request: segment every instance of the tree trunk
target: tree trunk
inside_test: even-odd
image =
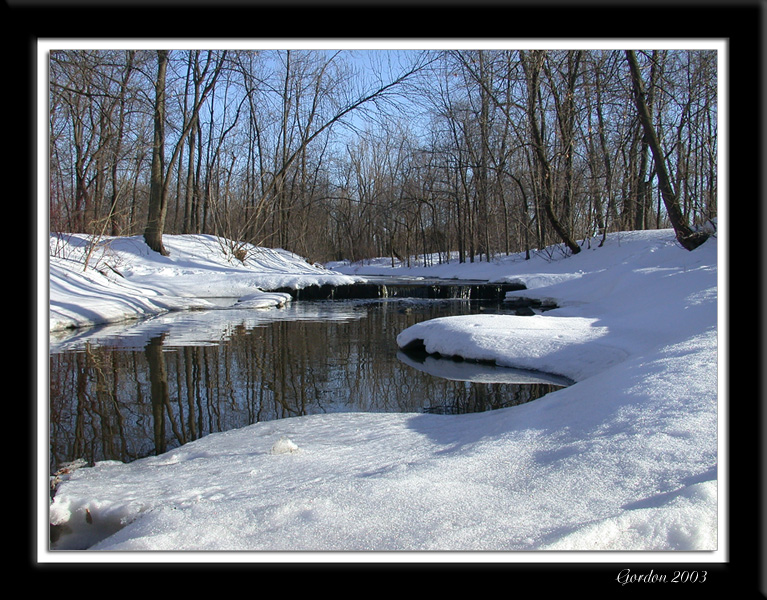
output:
[[[537,110],[536,97],[539,92],[539,76],[542,65],[542,56],[536,50],[528,65],[525,60],[525,55],[521,53],[523,67],[526,73],[528,89],[528,103],[527,112],[533,138],[533,146],[540,170],[541,180],[541,187],[540,192],[542,196],[544,210],[549,222],[562,241],[575,254],[580,253],[580,247],[571,237],[565,226],[555,214],[553,206],[553,184],[551,170],[548,158],[544,149],[544,137],[539,127],[536,114]]]
[[[625,50],[631,73],[635,102],[640,120],[654,159],[659,183],[660,190],[669,219],[676,233],[677,239],[686,250],[693,250],[707,240],[708,234],[704,232],[694,231],[687,223],[682,213],[668,173],[664,155],[651,118],[645,99],[645,93],[636,57],[633,51]]]
[[[158,73],[156,85],[156,94],[154,110],[154,133],[151,172],[148,219],[144,234],[145,241],[151,249],[165,256],[169,254],[163,244],[162,237],[167,209],[164,187],[164,141],[165,133],[164,129],[165,113],[165,81],[168,58],[168,50],[158,50]]]

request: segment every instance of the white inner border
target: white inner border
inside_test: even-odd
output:
[[[727,372],[725,352],[728,303],[726,268],[728,209],[728,157],[726,119],[728,112],[728,43],[726,39],[665,39],[619,38],[602,40],[562,39],[547,40],[518,38],[401,40],[393,39],[357,39],[325,40],[278,38],[241,39],[196,38],[167,40],[122,38],[106,39],[72,39],[44,38],[38,40],[36,61],[37,157],[37,252],[38,396],[38,490],[39,514],[37,548],[37,560],[42,563],[86,562],[111,563],[153,562],[194,563],[466,563],[666,563],[715,564],[729,561],[729,538],[725,526],[728,520],[727,424],[728,420]],[[52,49],[115,49],[119,48],[142,49],[355,49],[378,50],[437,49],[683,49],[691,50],[708,49],[718,51],[718,237],[719,243],[718,280],[718,340],[720,348],[718,370],[718,550],[711,552],[421,552],[279,552],[167,552],[157,553],[135,552],[50,552],[48,538],[48,384],[49,311],[48,216],[49,207],[48,134],[48,55]]]

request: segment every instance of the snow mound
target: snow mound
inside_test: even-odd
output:
[[[397,336],[397,344],[403,349],[422,345],[427,353],[448,356],[457,356],[474,361],[490,361],[500,366],[534,370],[560,375],[578,381],[626,359],[627,352],[606,342],[607,328],[598,326],[595,319],[579,317],[567,317],[496,315],[468,315],[429,320],[410,327]]]
[[[283,435],[272,447],[270,451],[271,454],[286,454],[293,453],[298,451],[298,446],[288,438]]]
[[[279,307],[290,299],[289,294],[269,292],[278,289],[298,289],[312,285],[352,283],[358,279],[311,264],[296,254],[280,249],[272,249],[243,244],[238,245],[244,260],[234,258],[232,242],[213,235],[165,235],[163,241],[170,255],[164,256],[151,250],[141,236],[123,237],[104,237],[94,242],[91,237],[83,234],[51,234],[49,266],[50,303],[49,318],[51,331],[110,323],[150,316],[173,310],[214,309],[219,305],[212,299],[224,298],[239,299],[241,308],[262,308]]]

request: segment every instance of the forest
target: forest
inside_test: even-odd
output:
[[[317,263],[390,256],[392,261],[488,261],[500,255],[554,247],[567,254],[580,252],[585,240],[603,239],[606,232],[673,227],[682,246],[691,250],[702,242],[717,217],[718,95],[717,51],[708,49],[596,50],[578,49],[378,50],[242,49],[90,50],[51,50],[49,64],[49,225],[52,233],[87,233],[100,237],[143,235],[150,248],[165,255],[162,234],[210,233],[226,240],[225,252],[243,261],[247,244],[284,248]]]

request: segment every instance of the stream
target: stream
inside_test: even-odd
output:
[[[262,421],[322,413],[357,412],[400,412],[454,414],[492,410],[528,402],[568,384],[564,380],[523,371],[429,357],[406,356],[396,346],[397,333],[418,322],[443,316],[481,313],[515,313],[499,300],[393,298],[295,301],[282,308],[245,310],[232,306],[213,310],[170,313],[135,322],[51,335],[49,417],[51,473],[63,464],[80,458],[87,461],[116,460],[127,462],[167,451],[211,433],[229,430]]]

